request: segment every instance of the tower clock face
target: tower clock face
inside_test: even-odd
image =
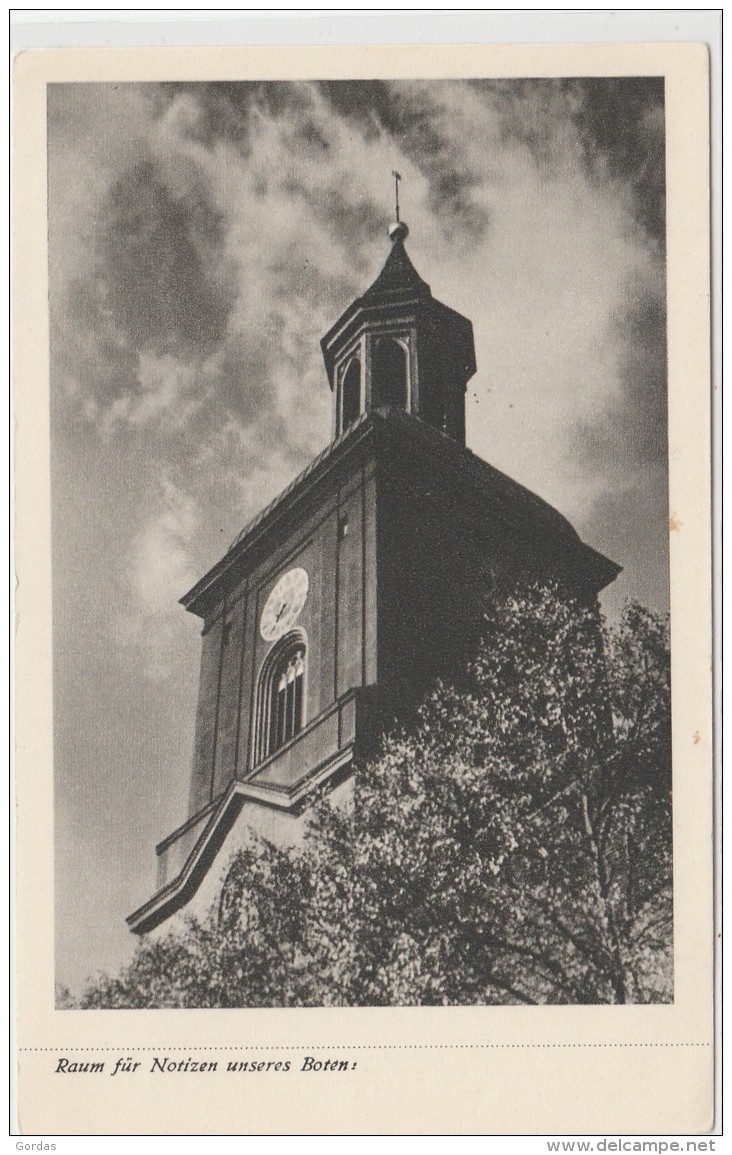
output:
[[[277,640],[293,626],[300,614],[307,598],[309,584],[308,573],[302,568],[298,567],[288,571],[278,580],[268,598],[261,615],[260,630],[262,637],[268,641]]]

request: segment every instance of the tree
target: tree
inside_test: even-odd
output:
[[[185,934],[142,945],[132,965],[116,980],[102,979],[81,999],[84,1006],[231,1006],[599,1003],[660,1002],[672,999],[670,672],[667,625],[637,605],[628,606],[618,627],[604,629],[597,613],[553,588],[532,587],[496,600],[487,611],[477,653],[453,685],[437,685],[411,721],[384,741],[378,755],[359,764],[350,805],[335,807],[326,794],[313,807],[302,846],[286,852],[264,841],[233,859],[217,910],[203,923],[190,922]]]

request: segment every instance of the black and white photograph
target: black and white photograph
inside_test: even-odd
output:
[[[674,1003],[669,536],[676,528],[668,497],[665,79],[660,75],[553,78],[52,83],[47,88],[54,751],[55,996],[57,1009],[517,1006]]]
[[[718,64],[713,17],[610,13],[465,16],[419,25],[416,16],[236,18],[200,12],[165,19],[132,11],[102,24],[24,19],[13,67],[14,751],[11,846],[17,1134],[58,1146],[58,1136],[156,1136],[164,1148],[201,1137],[501,1135],[523,1151],[545,1138],[709,1134],[716,1125],[717,803],[715,416],[719,407],[715,263]]]

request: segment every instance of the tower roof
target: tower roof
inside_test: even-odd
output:
[[[406,251],[404,244],[406,233],[406,225],[401,228],[397,227],[392,230],[392,248],[379,275],[373,283],[362,295],[362,299],[368,301],[389,300],[404,293],[431,296],[430,286],[419,276]]]
[[[242,529],[223,558],[180,600],[187,610],[203,617],[216,599],[216,590],[239,579],[245,555],[258,549],[275,525],[297,516],[297,506],[355,453],[379,453],[391,461],[414,464],[417,460],[429,471],[436,487],[473,496],[479,519],[510,527],[514,533],[534,543],[544,542],[554,557],[563,558],[578,580],[586,580],[595,593],[614,580],[622,568],[582,542],[570,522],[545,501],[471,452],[415,417],[395,409],[381,411],[362,414],[359,420],[320,453],[290,485]]]

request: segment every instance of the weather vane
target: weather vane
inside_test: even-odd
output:
[[[395,179],[395,191],[396,213],[396,222],[400,223],[399,198],[399,182],[402,178],[400,174],[396,170],[392,170],[392,174]]]

